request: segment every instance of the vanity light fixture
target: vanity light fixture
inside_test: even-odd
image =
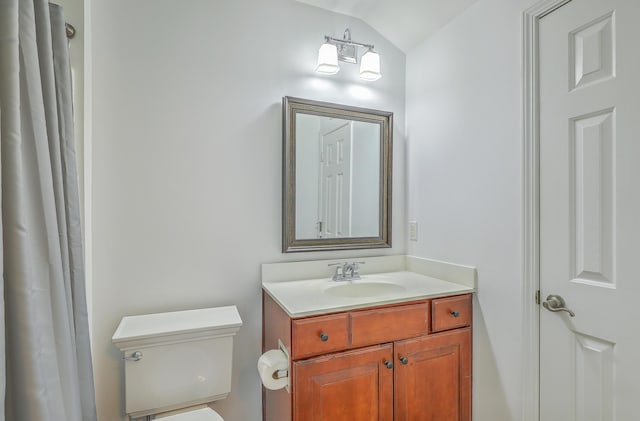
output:
[[[365,80],[369,81],[373,81],[377,80],[381,77],[380,68],[380,58],[379,54],[375,52],[372,48],[369,48],[361,58],[360,73],[360,77]]]
[[[339,71],[337,45],[326,42],[320,48],[318,54],[318,63],[316,68],[316,72],[324,74],[335,74]]]
[[[325,42],[319,49],[316,72],[324,74],[336,74],[339,70],[338,60],[353,64],[358,64],[358,47],[362,47],[367,49],[361,58],[360,72],[360,76],[363,80],[372,81],[378,80],[381,76],[380,69],[380,57],[378,53],[373,50],[374,46],[370,44],[359,43],[351,40],[351,33],[348,27],[344,32],[343,39],[334,38],[325,34]]]

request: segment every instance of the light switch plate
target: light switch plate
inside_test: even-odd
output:
[[[412,241],[417,241],[418,239],[418,226],[417,221],[409,221],[409,239]]]

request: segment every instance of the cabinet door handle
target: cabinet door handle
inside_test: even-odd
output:
[[[400,362],[404,365],[407,365],[408,363],[408,358],[406,357],[401,357],[399,358]]]
[[[451,311],[450,314],[454,317],[456,318],[459,317],[460,313],[459,312],[454,310],[455,311]]]
[[[390,361],[386,360],[385,359],[384,364],[387,367],[385,368],[392,369],[393,367],[393,363]]]
[[[325,333],[321,333],[320,336],[321,341],[326,342],[328,341],[329,337],[329,335]]]

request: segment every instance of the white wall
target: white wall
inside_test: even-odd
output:
[[[521,149],[521,13],[534,2],[530,0],[479,0],[435,35],[407,54],[407,112],[408,218],[419,222],[419,242],[408,241],[408,254],[477,266],[479,288],[474,305],[474,421],[507,421],[521,419],[521,368],[526,362],[521,359],[522,288]]]
[[[296,172],[296,225],[295,230],[296,238],[305,239],[313,239],[318,237],[318,224],[319,179],[320,163],[319,159],[320,147],[319,141],[320,121],[318,116],[300,113],[296,117]]]
[[[351,157],[353,170],[352,175],[352,214],[358,217],[352,217],[351,224],[352,236],[359,237],[376,236],[380,235],[379,228],[379,221],[380,213],[379,209],[380,197],[379,185],[374,181],[380,178],[380,130],[380,125],[356,121],[352,125],[352,152]]]
[[[100,421],[121,420],[123,406],[122,359],[110,339],[122,315],[236,304],[245,323],[236,339],[233,386],[230,397],[214,406],[229,421],[254,421],[260,419],[261,395],[256,363],[261,347],[260,264],[264,262],[405,253],[404,142],[403,124],[395,125],[394,164],[393,249],[282,255],[281,245],[281,97],[286,95],[394,111],[397,122],[405,121],[405,56],[362,22],[288,0],[193,0],[186,2],[171,0],[92,0],[92,121],[93,315],[93,343],[97,401]],[[313,73],[317,52],[325,34],[341,35],[348,25],[355,40],[375,44],[382,57],[383,78],[375,83],[360,82],[357,66],[347,65],[335,77],[321,77]]]

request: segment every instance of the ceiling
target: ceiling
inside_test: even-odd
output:
[[[406,53],[445,25],[469,6],[477,0],[297,0],[297,1],[339,13],[359,18],[368,24],[399,48]]]

